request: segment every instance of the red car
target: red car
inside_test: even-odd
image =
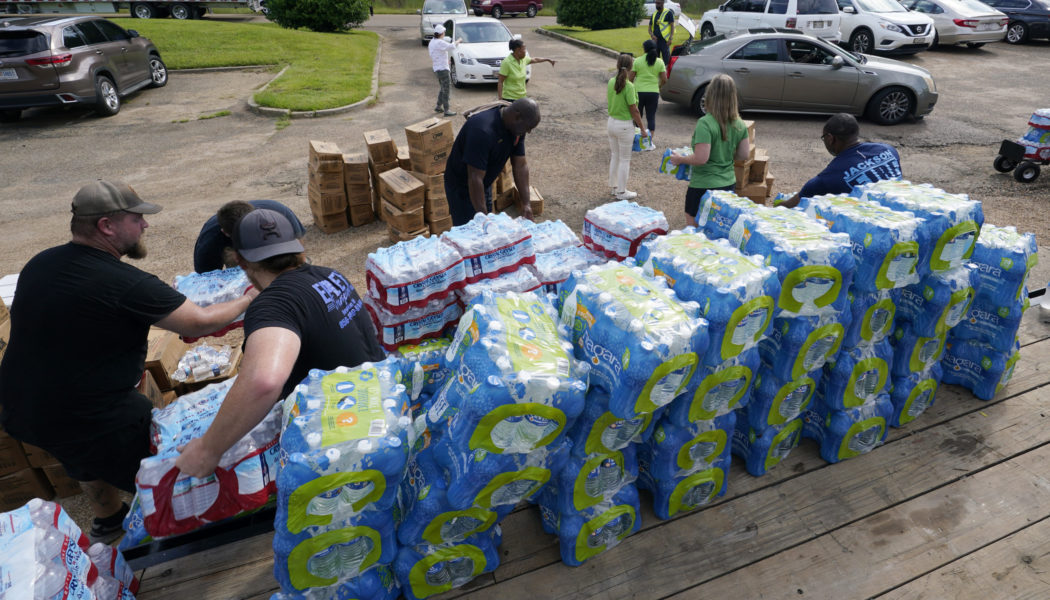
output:
[[[495,18],[500,18],[505,14],[519,14],[523,13],[529,17],[535,17],[538,12],[543,8],[542,0],[471,0],[470,5],[476,16],[482,16],[486,14],[490,14]]]

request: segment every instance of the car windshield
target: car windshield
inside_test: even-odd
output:
[[[686,44],[683,44],[677,52],[680,55],[685,55],[698,54],[704,49],[714,44],[726,40],[726,34],[719,34],[711,37],[698,40],[694,40]]]
[[[464,23],[459,25],[456,31],[456,36],[462,39],[464,43],[478,43],[509,42],[511,35],[508,29],[503,24],[496,21],[491,22],[477,23]]]
[[[797,5],[797,14],[803,14],[807,15],[816,14],[838,14],[839,10],[836,0],[798,0]]]
[[[461,0],[430,0],[424,4],[423,14],[466,14],[465,3]]]
[[[31,31],[8,31],[6,32],[0,32],[0,56],[4,56],[8,57],[29,55],[45,51],[48,47],[46,38],[42,33]]]
[[[907,12],[907,9],[896,0],[855,0],[858,5],[865,11],[876,13],[884,13]]]

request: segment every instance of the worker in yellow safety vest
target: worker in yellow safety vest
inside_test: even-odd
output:
[[[655,10],[649,22],[649,34],[651,39],[656,42],[657,48],[665,64],[669,64],[670,58],[670,45],[673,40],[675,28],[675,16],[672,10],[665,9],[665,0],[655,0]]]

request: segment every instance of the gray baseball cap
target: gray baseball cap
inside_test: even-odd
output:
[[[288,219],[279,212],[267,209],[256,209],[247,214],[238,221],[232,234],[233,247],[246,261],[258,262],[277,255],[299,253],[305,250],[300,241],[296,238],[294,228]]]
[[[93,216],[122,210],[129,212],[141,214],[156,214],[162,210],[161,206],[143,201],[134,189],[122,181],[108,181],[100,179],[81,188],[74,197],[72,204],[72,211],[75,216]]]

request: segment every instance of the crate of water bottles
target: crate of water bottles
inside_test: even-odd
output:
[[[526,264],[533,262],[535,258],[532,237],[527,229],[520,222],[503,213],[486,214],[477,213],[472,220],[463,225],[454,227],[440,236],[441,243],[451,247],[462,257],[465,279],[464,283],[472,283],[515,270]]]
[[[604,254],[598,254],[581,245],[554,249],[547,252],[537,253],[535,262],[528,267],[541,285],[543,292],[559,297],[563,290],[562,285],[573,271],[582,270],[594,265],[603,264],[609,260]]]
[[[620,200],[587,210],[583,227],[583,242],[590,250],[614,260],[621,260],[634,256],[642,242],[666,233],[670,227],[662,212],[627,200]]]
[[[682,164],[676,165],[671,163],[669,159],[672,155],[685,156],[693,155],[692,147],[680,147],[682,148],[666,149],[664,152],[657,172],[674,175],[676,179],[687,181],[691,178],[691,166],[687,164]]]
[[[438,237],[417,237],[386,248],[380,248],[368,255],[366,262],[366,277],[369,297],[391,314],[401,314],[411,309],[420,309],[435,301],[448,297],[466,282],[462,256],[453,248],[441,243]]]

